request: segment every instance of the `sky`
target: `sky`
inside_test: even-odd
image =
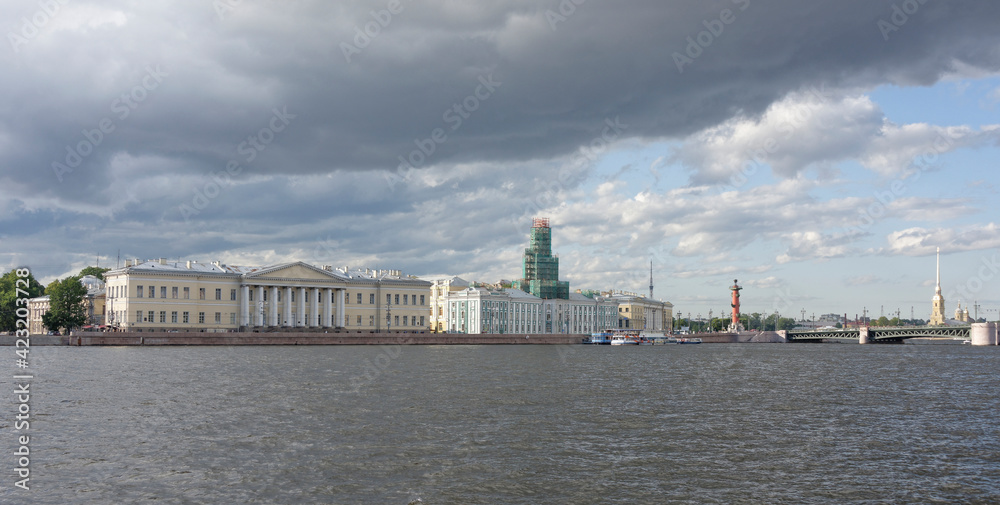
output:
[[[935,250],[941,248],[941,283],[949,314],[959,302],[991,320],[1000,317],[1000,180],[1000,3],[987,0],[846,0],[805,2],[789,0],[573,0],[462,2],[454,0],[300,1],[229,0],[173,1],[0,0],[0,66],[0,271],[27,265],[45,283],[95,264],[113,266],[127,258],[220,261],[237,266],[300,261],[318,265],[397,269],[413,275],[454,275],[486,283],[519,278],[532,217],[549,217],[562,278],[575,289],[612,289],[648,293],[651,263],[655,298],[670,301],[684,317],[729,311],[729,285],[739,279],[743,311],[811,318],[826,313],[929,317],[935,281]]]

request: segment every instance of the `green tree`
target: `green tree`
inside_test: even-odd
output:
[[[18,300],[24,300],[45,295],[45,289],[29,272],[27,277],[21,277],[17,275],[17,270],[29,270],[25,267],[21,267],[12,270],[0,276],[0,331],[11,332],[17,329],[17,320],[27,318],[17,318],[17,312],[18,308],[27,308],[27,302],[18,303]],[[27,281],[27,287],[24,286]]]
[[[842,329],[843,328],[842,323],[838,322],[835,324],[835,328],[840,329]]]
[[[876,326],[884,327],[885,326],[889,326],[889,320],[886,316],[882,316],[873,324]]]
[[[794,328],[797,324],[794,318],[780,318],[778,321],[778,330],[790,330]]]
[[[87,275],[91,275],[103,281],[105,280],[103,274],[111,269],[107,268],[104,268],[93,266],[88,266],[83,268],[77,276],[82,278],[82,277]]]
[[[62,280],[53,281],[46,290],[50,297],[50,310],[43,315],[42,321],[45,327],[52,331],[57,331],[64,328],[68,331],[80,326],[86,321],[86,309],[83,300],[87,293],[86,289],[80,282],[80,277],[73,276]]]

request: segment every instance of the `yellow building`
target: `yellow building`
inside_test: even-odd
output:
[[[198,332],[275,331],[288,329],[317,330],[340,328],[350,330],[393,331],[425,331],[429,328],[428,305],[430,283],[406,276],[395,270],[365,270],[314,266],[299,262],[259,267],[235,266],[221,263],[175,262],[160,259],[147,261],[127,260],[125,267],[106,272],[108,325],[119,331],[194,331]]]
[[[450,294],[464,291],[470,287],[470,283],[462,278],[455,276],[432,276],[421,278],[431,283],[430,290],[431,301],[430,306],[430,327],[432,332],[439,333],[443,333],[449,330],[448,302]]]
[[[672,303],[651,299],[635,293],[619,292],[611,292],[609,298],[618,303],[619,328],[671,333],[673,328]]]

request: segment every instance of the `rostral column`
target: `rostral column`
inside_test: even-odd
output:
[[[732,318],[730,327],[730,331],[737,332],[741,330],[740,321],[740,296],[739,291],[743,288],[738,285],[738,280],[734,278],[734,285],[730,287],[732,294],[732,300],[731,304],[732,308]]]

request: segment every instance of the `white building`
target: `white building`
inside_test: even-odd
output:
[[[484,333],[587,334],[615,327],[617,323],[617,306],[614,302],[601,298],[590,298],[573,292],[568,299],[542,299],[518,289],[506,289],[500,290],[474,286],[458,291],[447,292],[445,317],[447,332],[454,333],[479,334]]]

